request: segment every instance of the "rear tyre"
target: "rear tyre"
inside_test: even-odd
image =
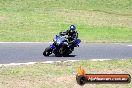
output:
[[[49,47],[47,47],[43,53],[44,56],[50,56],[48,55],[52,54],[52,49]]]

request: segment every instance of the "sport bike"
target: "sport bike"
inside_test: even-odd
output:
[[[53,38],[53,43],[48,47],[44,50],[43,54],[44,56],[48,56],[52,54],[53,52],[55,55],[56,56],[67,56],[72,53],[73,50],[74,52],[74,47],[79,47],[79,43],[82,41],[79,39],[77,39],[74,44],[73,44],[69,46],[67,37],[60,35],[56,35],[54,39]]]

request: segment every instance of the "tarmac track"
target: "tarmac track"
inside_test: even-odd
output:
[[[112,44],[112,43],[107,44],[101,43],[82,43],[81,42],[80,47],[75,48],[75,49],[72,54],[68,57],[55,57],[52,53],[52,55],[48,57],[44,57],[42,54],[45,48],[49,46],[52,43],[0,43],[0,64],[18,63],[35,62],[53,61],[62,60],[76,60],[99,59],[127,59],[131,58],[132,60],[132,44],[120,43],[116,43]]]

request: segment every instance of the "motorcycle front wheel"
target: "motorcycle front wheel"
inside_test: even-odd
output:
[[[49,47],[47,47],[43,53],[44,56],[50,56],[48,55],[52,54],[52,49]]]

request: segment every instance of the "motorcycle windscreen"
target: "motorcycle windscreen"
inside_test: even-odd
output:
[[[63,41],[66,40],[62,37],[58,36],[56,38],[56,43],[59,44],[63,44]]]

